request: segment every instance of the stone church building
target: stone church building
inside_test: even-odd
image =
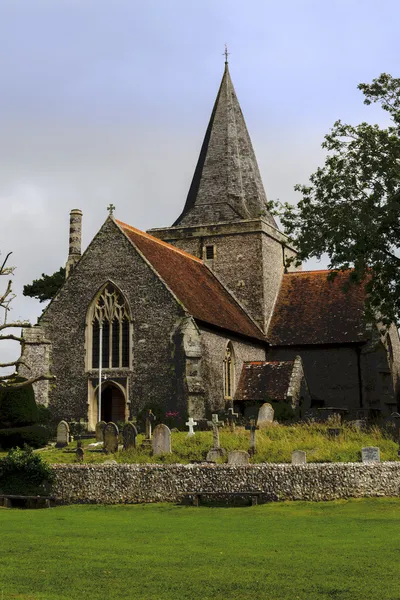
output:
[[[364,291],[359,286],[343,291],[347,273],[341,273],[332,281],[327,280],[327,271],[304,271],[285,267],[286,260],[296,252],[266,209],[266,197],[254,151],[226,64],[183,212],[170,227],[143,232],[110,215],[82,255],[81,250],[82,211],[73,209],[70,216],[70,242],[66,281],[33,328],[24,329],[23,357],[35,373],[48,372],[56,376],[55,382],[42,381],[35,384],[36,400],[50,407],[55,419],[86,419],[93,430],[98,419],[121,421],[135,416],[146,407],[202,419],[233,404],[241,413],[265,401],[288,404],[299,417],[311,409],[330,407],[346,409],[351,417],[363,415],[386,416],[398,408],[400,347],[396,326],[382,337],[377,326],[363,323]],[[101,380],[101,401],[99,409],[99,384]]]

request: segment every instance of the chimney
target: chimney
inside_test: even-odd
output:
[[[68,258],[66,265],[66,277],[67,279],[71,272],[79,260],[81,256],[81,242],[82,220],[82,211],[79,209],[73,209],[70,213],[69,247],[69,251]]]

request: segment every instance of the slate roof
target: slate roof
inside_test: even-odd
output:
[[[265,401],[269,400],[274,401],[278,401],[286,399],[294,364],[294,361],[275,361],[271,362],[246,362],[244,363],[235,395],[235,401]]]
[[[234,221],[245,219],[258,218],[265,209],[266,196],[251,141],[226,63],[225,69],[198,160],[196,168],[183,211],[173,226],[185,226]],[[263,218],[275,227],[277,226],[273,218],[268,212]]]
[[[193,317],[200,321],[250,337],[265,341],[263,334],[240,306],[202,261],[198,258],[188,253],[120,221],[114,220],[117,224],[150,263],[161,278]]]
[[[320,270],[289,273],[284,275],[267,336],[269,342],[273,345],[307,345],[311,344],[352,343],[361,342],[367,340],[363,315],[365,296],[364,286],[351,285],[347,291],[343,289],[349,277],[349,271],[339,272],[333,280],[328,280],[329,270]]]

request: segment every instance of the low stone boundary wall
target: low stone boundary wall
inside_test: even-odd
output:
[[[371,464],[349,463],[334,463],[298,465],[282,464],[266,464],[242,466],[212,465],[134,465],[130,464],[80,465],[54,465],[55,478],[52,493],[60,503],[99,503],[103,504],[169,502],[178,502],[184,493],[197,491],[228,492],[250,491],[261,490],[265,495],[265,500],[273,501],[288,500],[309,500],[316,501],[355,497],[388,496],[400,496],[400,461]]]

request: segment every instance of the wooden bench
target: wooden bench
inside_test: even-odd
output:
[[[184,493],[182,497],[186,500],[190,500],[194,506],[200,506],[200,499],[203,497],[209,497],[213,498],[220,497],[226,497],[235,499],[242,497],[250,498],[251,506],[257,505],[264,492],[257,490],[255,491],[227,492],[210,492],[206,491],[200,492],[192,492]]]
[[[35,496],[13,495],[0,495],[0,506],[8,508],[18,507],[19,508],[47,508],[54,507],[56,502],[55,497],[49,496]]]

